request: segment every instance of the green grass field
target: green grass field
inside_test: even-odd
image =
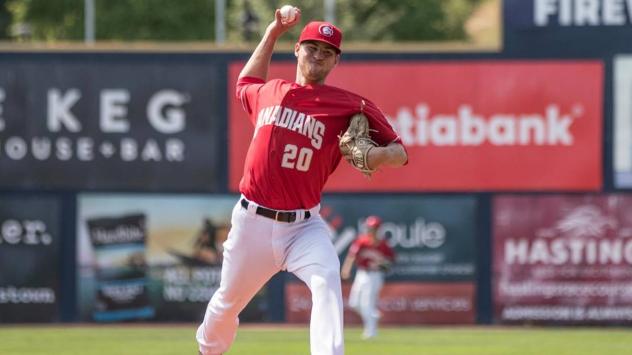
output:
[[[379,337],[370,341],[360,340],[360,328],[350,328],[346,330],[346,354],[366,354],[393,355],[400,354],[445,355],[607,355],[632,354],[632,328],[539,328],[517,327],[482,327],[428,327],[406,328],[381,328]],[[197,354],[194,338],[195,325],[166,325],[153,326],[134,325],[126,326],[97,326],[93,325],[64,327],[58,326],[0,326],[0,355],[70,355],[77,354],[86,355],[97,354],[120,355],[132,354],[153,355],[172,355]],[[260,327],[246,325],[241,327],[229,355],[288,355],[309,354],[308,339],[308,329],[303,327],[267,326]]]

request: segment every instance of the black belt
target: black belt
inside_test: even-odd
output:
[[[256,214],[278,221],[284,222],[291,223],[295,221],[297,217],[297,212],[279,211],[271,209],[266,208],[261,206],[257,206],[256,210]],[[240,202],[242,206],[246,209],[248,209],[249,202],[247,200],[242,198]],[[308,219],[311,215],[309,211],[305,210],[304,213],[304,220]]]

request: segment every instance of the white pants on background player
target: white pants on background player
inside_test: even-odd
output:
[[[384,282],[384,273],[381,271],[370,271],[362,269],[358,269],[351,288],[349,298],[349,306],[359,313],[363,321],[364,327],[363,338],[369,338],[377,335],[377,327],[380,315],[377,305],[379,298],[379,294]]]
[[[256,214],[256,205],[251,202],[247,210],[238,202],[233,211],[231,222],[232,227],[224,246],[223,260],[220,287],[209,302],[203,322],[198,329],[196,336],[202,355],[220,354],[227,350],[234,340],[239,322],[238,315],[264,284],[275,274],[281,270],[292,272],[308,286],[312,294],[312,305],[310,330],[310,346],[312,355],[339,355],[344,353],[343,338],[343,318],[339,259],[331,241],[329,228],[319,214],[319,206],[309,210],[311,215],[310,219],[304,219],[304,211],[299,209],[296,222],[291,223],[281,222]]]

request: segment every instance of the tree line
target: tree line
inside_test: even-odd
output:
[[[336,0],[335,24],[343,29],[346,40],[374,42],[467,40],[464,24],[475,8],[485,0]],[[215,37],[215,0],[95,0],[95,36],[97,41],[213,41]],[[5,40],[40,41],[81,41],[84,37],[84,0],[0,0],[0,37]],[[244,43],[258,41],[266,26],[272,19],[273,10],[289,2],[301,8],[304,22],[324,18],[324,0],[226,0],[226,41],[232,43]],[[301,28],[295,28],[289,35],[297,36]]]

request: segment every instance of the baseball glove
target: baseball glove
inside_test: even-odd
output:
[[[343,158],[358,170],[367,176],[371,176],[376,170],[372,169],[368,165],[368,157],[369,151],[378,145],[370,138],[369,131],[369,126],[368,119],[363,114],[359,113],[351,118],[349,126],[345,132],[339,137],[339,147]]]
[[[380,264],[379,263],[378,267],[380,271],[387,273],[390,271],[392,266],[390,262],[384,262]]]

